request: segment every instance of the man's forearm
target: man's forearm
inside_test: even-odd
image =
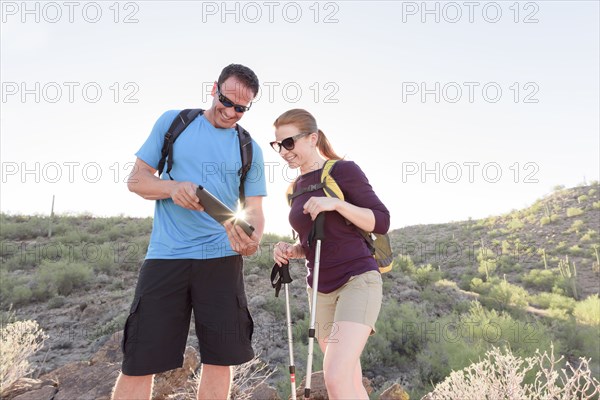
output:
[[[169,198],[177,182],[169,180],[163,180],[150,173],[149,171],[140,171],[128,179],[128,189],[131,191],[148,200],[157,200]]]
[[[264,229],[265,219],[262,211],[256,211],[248,210],[246,213],[246,221],[250,224],[255,228],[255,232],[260,241],[262,237]]]

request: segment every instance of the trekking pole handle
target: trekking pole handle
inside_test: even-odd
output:
[[[290,274],[289,267],[289,263],[287,263],[281,265],[279,272],[281,276],[281,283],[286,284],[290,283],[293,281]]]
[[[325,237],[324,232],[324,228],[325,212],[320,212],[313,223],[312,229],[309,236],[309,243],[313,243],[315,241],[320,240],[324,240]]]

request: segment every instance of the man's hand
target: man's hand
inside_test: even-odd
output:
[[[255,230],[250,237],[248,236],[241,227],[233,224],[233,221],[226,221],[224,224],[230,243],[232,249],[243,256],[249,256],[255,253],[259,247],[259,239]]]
[[[187,209],[192,210],[199,211],[203,211],[204,209],[196,195],[196,191],[198,186],[192,182],[176,182],[175,186],[171,189],[170,195],[173,200],[175,204]]]

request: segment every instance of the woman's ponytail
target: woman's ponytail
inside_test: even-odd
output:
[[[318,128],[318,133],[317,148],[324,158],[334,160],[339,160],[342,158],[336,154],[331,145],[329,141],[323,132]]]

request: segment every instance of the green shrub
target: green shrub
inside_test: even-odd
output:
[[[57,297],[53,297],[49,300],[47,305],[49,309],[54,309],[63,307],[66,303],[66,300],[64,296],[55,296]]]
[[[416,360],[416,365],[420,382],[429,382],[436,383],[441,381],[454,370],[463,368],[478,360],[481,355],[485,352],[486,344],[482,341],[471,343],[460,339],[456,340],[454,338],[456,333],[451,333],[446,331],[447,338],[442,340],[435,338],[431,338],[424,350],[417,355]],[[431,333],[435,334],[435,330]]]
[[[20,285],[14,287],[12,291],[11,298],[11,302],[15,305],[19,305],[28,304],[31,300],[33,295],[31,290],[28,286],[24,285]]]
[[[507,345],[516,354],[523,356],[533,356],[539,348],[541,352],[550,349],[552,336],[545,326],[535,321],[521,320],[515,319],[507,313],[484,309],[479,302],[473,301],[468,313],[461,315],[458,320],[449,316],[443,317],[433,323],[427,332],[427,345],[417,357],[417,365],[419,373],[419,382],[427,382],[436,383],[444,379],[453,370],[459,370],[478,360],[485,352],[493,346],[502,346]],[[555,344],[555,351],[560,352],[560,345]]]
[[[82,235],[80,233],[77,229],[71,228],[61,236],[55,235],[52,239],[56,241],[65,244],[69,244],[75,246],[81,245],[83,241]]]
[[[451,307],[456,303],[456,295],[447,291],[441,290],[433,285],[430,285],[423,290],[420,297],[425,303],[429,312],[433,312],[440,311],[442,308]]]
[[[127,238],[136,237],[140,235],[141,233],[137,224],[130,222],[132,221],[127,221],[125,225],[120,227],[121,229],[121,236]],[[110,233],[109,236],[110,238]]]
[[[597,231],[590,229],[588,229],[588,230],[580,239],[581,242],[591,242],[597,240],[598,235]]]
[[[559,294],[571,297],[577,299],[578,289],[579,291],[579,286],[576,281],[575,277],[559,276],[552,290],[553,293]]]
[[[410,275],[412,276],[415,272],[415,267],[414,263],[411,258],[410,255],[405,255],[399,254],[394,260],[394,264],[395,268],[397,268],[405,274]]]
[[[113,333],[123,329],[124,326],[129,313],[127,312],[122,312],[116,316],[110,321],[103,325],[98,327],[89,333],[90,335],[90,339],[93,340],[100,338],[107,335],[112,335]]]
[[[578,216],[582,214],[583,214],[583,210],[579,208],[575,207],[569,207],[566,213],[567,217],[571,217]]]
[[[504,230],[498,229],[493,229],[489,231],[488,232],[488,237],[492,238],[504,236],[507,233],[502,231]]]
[[[0,240],[14,240],[21,241],[34,239],[47,236],[48,232],[48,222],[47,218],[36,216],[25,216],[21,215],[13,216],[9,216],[2,214],[0,218],[0,223],[3,227],[0,231]]]
[[[529,298],[529,302],[536,307],[544,309],[555,309],[564,310],[569,313],[571,313],[576,305],[576,301],[572,298],[564,296],[559,294],[553,293],[540,293]]]
[[[280,295],[279,297],[269,296],[267,297],[266,302],[262,307],[262,309],[272,314],[276,319],[281,320],[285,320],[286,316],[285,299]]]
[[[559,215],[555,214],[551,214],[550,216],[544,216],[541,218],[540,219],[540,226],[543,226],[549,224],[558,220],[559,219]]]
[[[276,244],[276,243],[281,241],[282,242],[294,243],[294,240],[288,235],[285,236],[272,233],[265,233],[262,237],[261,243],[264,244]]]
[[[568,252],[567,247],[567,243],[564,241],[560,241],[554,251],[559,254],[565,254]]]
[[[600,326],[600,299],[597,294],[590,296],[584,300],[576,303],[573,314],[578,322],[583,324],[595,326]]]
[[[115,263],[121,268],[127,270],[137,270],[144,258],[148,247],[148,240],[147,236],[142,238],[136,238],[132,240],[107,243],[103,245],[110,249],[108,252],[111,253]]]
[[[459,313],[466,312],[469,308],[469,302],[465,301],[459,295],[460,290],[456,283],[445,279],[442,279],[425,288],[421,294],[421,299],[425,301],[426,309],[431,315],[438,315],[445,312],[450,312]]]
[[[464,326],[470,328],[470,336],[473,342],[480,341],[484,341],[490,345],[509,344],[510,348],[517,353],[521,355],[533,355],[538,348],[541,351],[549,350],[551,346],[553,336],[547,327],[534,319],[516,319],[506,312],[486,309],[478,302],[474,302],[467,315],[461,317]],[[555,350],[560,351],[562,347],[558,343],[554,343]]]
[[[515,270],[519,264],[515,262],[515,257],[511,255],[504,254],[499,257],[497,261],[496,266],[499,271],[503,273],[507,273],[515,271]]]
[[[273,257],[273,251],[275,243],[263,241],[257,252],[252,255],[245,258],[246,260],[254,265],[257,265],[263,269],[267,267],[271,268],[274,264]]]
[[[521,221],[520,220],[515,218],[516,219],[512,219],[507,225],[508,229],[513,230],[519,230],[524,227],[525,224]]]
[[[102,233],[110,228],[114,223],[111,219],[103,218],[95,218],[90,224],[88,228],[88,232],[95,235]]]
[[[568,253],[574,255],[582,255],[584,251],[578,245],[574,245],[570,247],[569,246]]]
[[[472,291],[481,295],[487,295],[491,289],[493,284],[492,282],[498,281],[500,279],[496,277],[494,278],[493,278],[489,281],[485,282],[480,278],[473,278],[471,281],[470,287],[471,291]]]
[[[581,204],[582,202],[586,202],[588,200],[588,196],[586,195],[582,195],[577,198],[578,203]]]
[[[564,349],[564,354],[575,357],[591,357],[594,365],[598,366],[600,362],[600,346],[598,346],[598,326],[582,325],[577,323],[572,315],[570,315],[563,320],[555,320],[552,325],[552,329],[555,335],[557,342],[562,344]]]
[[[24,302],[28,302],[31,297],[28,300],[26,290],[18,289],[22,287],[26,287],[28,281],[24,277],[11,274],[2,268],[0,271],[0,300],[1,308],[5,310],[10,308],[11,304],[18,305]],[[15,294],[15,289],[18,292]]]
[[[40,286],[42,289],[42,295],[44,291],[50,295],[55,294],[64,295],[68,295],[75,289],[83,286],[91,280],[92,275],[92,271],[88,264],[75,263],[71,263],[64,261],[60,261],[53,263],[47,261],[43,261],[41,266],[36,275],[36,282],[39,284],[44,283]]]
[[[584,224],[584,221],[582,220],[575,220],[567,232],[574,232],[579,233],[579,231],[583,228]]]
[[[600,209],[600,201],[595,201],[597,202],[593,202],[592,206],[594,210],[595,209]]]
[[[472,273],[469,272],[461,274],[460,279],[458,285],[460,289],[465,290],[471,290],[471,285],[473,278],[474,280],[474,276]],[[477,278],[475,278],[480,280],[481,282],[481,279]]]
[[[558,320],[567,321],[571,319],[572,319],[572,315],[568,313],[568,311],[564,309],[551,308],[547,310],[547,316],[552,319],[558,321]]]
[[[560,275],[558,273],[556,269],[547,270],[533,269],[528,272],[522,279],[523,284],[527,287],[533,288],[550,292],[556,283]]]
[[[369,359],[362,362],[365,370],[383,372],[386,366],[399,366],[414,358],[425,344],[425,339],[422,334],[421,328],[429,319],[422,305],[409,302],[400,304],[393,299],[383,304],[376,326],[377,334],[371,337],[367,343],[363,354],[369,354]]]
[[[427,266],[417,268],[413,276],[417,284],[423,288],[435,282],[440,280],[442,275],[440,271],[432,267],[431,264],[425,265]]]
[[[119,267],[119,259],[114,247],[111,243],[104,243],[100,245],[93,245],[89,244],[86,248],[81,250],[84,252],[84,258],[93,268],[96,273],[105,273],[109,275],[113,273]]]
[[[31,270],[35,268],[39,263],[39,259],[37,254],[33,254],[25,252],[20,253],[22,254],[17,254],[9,258],[4,262],[2,263],[4,268],[8,271],[27,270]]]
[[[531,225],[532,224],[534,224],[537,220],[537,218],[536,214],[532,213],[526,216],[526,222]]]
[[[123,237],[123,238],[127,239],[127,236],[122,235],[122,230],[117,226],[112,226],[106,233],[109,240],[110,241],[114,242]]]
[[[504,280],[503,280],[498,284],[493,285],[488,293],[483,300],[490,303],[495,309],[506,310],[515,307],[519,309],[525,308],[528,304],[527,300],[529,296],[526,290],[518,286],[511,284]]]

